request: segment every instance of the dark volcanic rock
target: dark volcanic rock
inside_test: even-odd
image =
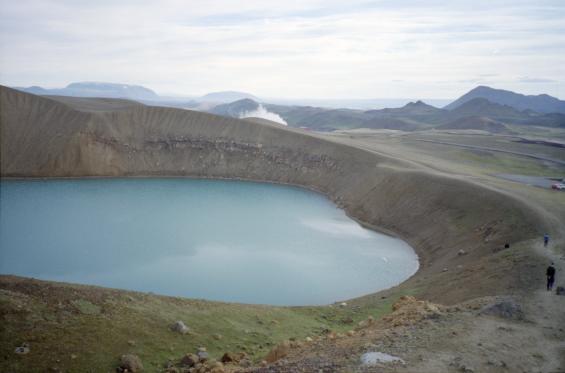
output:
[[[181,360],[181,365],[185,366],[192,367],[199,362],[200,358],[195,354],[189,353],[190,354],[186,354]]]
[[[504,300],[485,306],[480,312],[481,315],[490,315],[508,319],[523,320],[524,318],[524,314],[520,305],[512,300]]]
[[[141,360],[138,356],[131,354],[125,354],[127,355],[122,355],[120,365],[118,369],[118,372],[132,372],[134,373],[143,371],[143,366]]]

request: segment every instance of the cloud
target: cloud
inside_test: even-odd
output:
[[[336,236],[349,236],[361,238],[371,238],[371,233],[367,230],[362,227],[358,224],[354,222],[341,221],[321,220],[302,220],[301,224],[311,229],[319,231],[330,234]]]
[[[551,79],[542,78],[524,77],[520,77],[518,80],[518,82],[525,83],[558,83],[558,81]]]
[[[286,121],[279,115],[275,113],[269,111],[260,103],[256,110],[243,112],[240,116],[240,118],[251,118],[249,117],[261,118],[269,120],[283,125],[288,125]]]
[[[412,97],[441,98],[458,96],[468,88],[462,81],[498,72],[497,81],[505,84],[504,88],[521,87],[515,77],[545,76],[560,81],[565,81],[565,71],[561,66],[565,56],[565,6],[561,0],[514,1],[511,7],[503,0],[451,1],[447,7],[444,1],[377,1],[353,0],[346,2],[334,0],[275,1],[255,0],[234,3],[228,0],[168,0],[157,3],[146,0],[79,2],[68,0],[32,0],[0,1],[0,79],[3,84],[61,86],[73,81],[110,81],[145,85],[160,92],[203,94],[211,91],[232,90],[248,91],[260,96],[281,97],[369,98],[378,97]],[[531,89],[553,89],[554,85],[540,82]],[[453,82],[439,86],[434,83],[439,80]]]

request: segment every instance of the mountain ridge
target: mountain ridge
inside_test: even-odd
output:
[[[393,129],[407,131],[424,130],[449,125],[449,129],[457,129],[456,121],[460,120],[464,121],[461,129],[483,129],[497,133],[507,129],[500,127],[504,124],[535,125],[554,127],[565,127],[565,115],[557,113],[553,114],[542,114],[529,110],[520,111],[512,107],[492,102],[484,98],[475,98],[452,110],[439,109],[422,101],[411,102],[399,108],[389,108],[374,110],[335,109],[318,107],[302,106],[289,106],[270,104],[261,104],[250,99],[244,99],[230,103],[217,105],[207,112],[228,117],[239,118],[246,112],[254,111],[260,104],[268,110],[280,116],[292,127],[298,127],[321,131],[326,131],[361,128],[382,129]],[[484,119],[468,120],[471,117]]]
[[[23,87],[13,87],[15,89],[29,93],[41,95],[65,96],[84,97],[120,98],[139,100],[156,100],[160,97],[151,89],[138,85],[133,85],[117,83],[97,82],[73,82],[62,88],[47,89],[39,86]]]
[[[451,103],[443,108],[447,110],[452,110],[475,98],[484,98],[494,103],[509,106],[521,111],[528,110],[532,110],[536,112],[547,114],[548,113],[565,113],[565,101],[559,99],[555,97],[546,94],[534,95],[526,95],[506,90],[497,89],[482,85],[476,87]]]
[[[196,99],[199,101],[207,101],[214,102],[229,103],[237,101],[244,99],[250,99],[254,101],[260,101],[259,98],[249,93],[237,91],[220,91],[208,93]]]

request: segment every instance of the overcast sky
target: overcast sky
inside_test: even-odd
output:
[[[0,84],[14,86],[62,87],[73,81],[102,81],[144,85],[162,94],[200,94],[222,90],[246,91],[262,97],[315,98],[454,98],[480,84],[531,94],[546,93],[565,99],[565,1],[561,0],[385,1],[341,0],[253,0],[231,1],[226,0],[142,1],[94,0],[90,1],[0,0]]]

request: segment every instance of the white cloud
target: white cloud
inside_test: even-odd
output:
[[[473,87],[463,82],[482,75],[498,73],[488,81],[500,88],[521,90],[525,93],[541,93],[535,89],[559,96],[559,84],[554,82],[524,83],[515,77],[542,76],[557,82],[565,82],[565,6],[560,0],[514,1],[511,7],[504,1],[451,1],[447,7],[445,1],[381,1],[369,3],[359,0],[349,2],[313,0],[276,2],[251,0],[237,3],[226,0],[113,1],[105,0],[94,2],[21,0],[17,1],[0,0],[0,80],[3,84],[61,86],[73,81],[108,81],[145,85],[160,92],[195,94],[231,89],[251,92],[259,96],[281,97],[389,97],[440,98],[458,96]]]
[[[521,77],[517,79],[519,80],[517,81],[524,83],[558,83],[557,81],[550,79],[545,78],[525,77]]]

